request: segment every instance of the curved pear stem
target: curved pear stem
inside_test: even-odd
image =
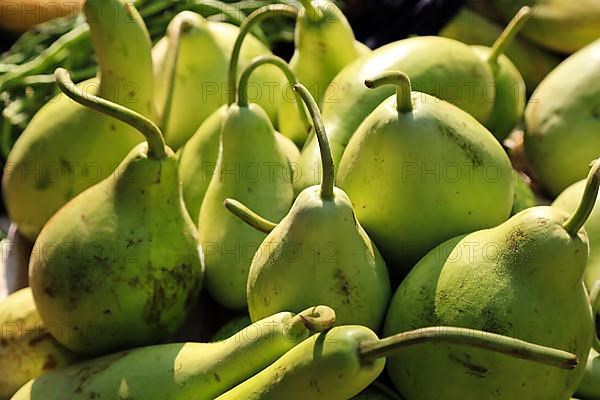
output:
[[[364,85],[371,89],[375,89],[383,85],[396,85],[397,109],[399,113],[408,113],[412,112],[414,108],[411,95],[412,91],[411,83],[409,77],[404,73],[397,71],[385,71],[373,78],[365,80]]]
[[[589,172],[585,189],[578,207],[568,220],[563,225],[564,229],[568,232],[571,237],[575,237],[589,217],[595,205],[600,185],[600,158],[591,163],[591,168]]]
[[[506,48],[512,41],[532,15],[532,9],[528,6],[523,6],[515,15],[494,43],[491,49],[491,51],[488,57],[488,63],[492,65],[497,63],[498,57],[505,52]]]
[[[335,311],[331,308],[323,305],[319,305],[305,310],[297,314],[295,318],[301,320],[304,326],[312,333],[321,332],[331,328],[335,325],[336,317]]]
[[[236,83],[239,59],[242,45],[245,38],[252,28],[258,23],[268,17],[275,16],[288,16],[296,19],[299,11],[293,7],[281,4],[275,4],[262,7],[251,13],[241,26],[233,48],[228,71],[228,88],[227,86],[228,104],[230,106],[235,102],[237,85]]]
[[[594,324],[595,326],[597,320],[600,316],[598,315],[600,311],[600,280],[597,280],[594,285],[591,291],[589,296],[593,314]],[[593,345],[594,350],[600,353],[600,331],[599,333],[596,328],[594,331],[595,332],[594,336]]]
[[[60,90],[76,102],[84,106],[117,119],[131,126],[139,131],[145,137],[148,144],[148,157],[160,160],[166,158],[165,144],[164,139],[160,130],[154,123],[142,115],[125,107],[104,99],[85,92],[76,86],[71,79],[68,70],[58,67],[55,71],[55,77]]]
[[[322,19],[323,15],[322,9],[320,7],[316,7],[312,4],[312,0],[300,0],[300,2],[303,6],[305,15],[307,15],[312,22],[317,22]]]
[[[312,3],[312,0],[300,0],[300,2],[304,8],[305,10],[313,12],[315,11],[315,9]]]
[[[574,369],[578,363],[577,357],[573,354],[560,350],[534,344],[510,337],[472,329],[438,326],[418,329],[395,335],[376,341],[366,342],[362,344],[359,351],[361,356],[366,362],[379,358],[389,356],[407,347],[420,344],[436,342],[440,343],[461,345],[484,349],[518,358],[565,369]]]
[[[301,84],[299,83],[294,86],[294,91],[298,93],[307,107],[312,118],[313,123],[320,150],[322,165],[321,196],[322,199],[332,199],[334,196],[335,168],[330,146],[324,127],[320,111],[316,102],[308,90]]]
[[[271,232],[271,231],[278,225],[260,216],[237,200],[229,198],[226,198],[224,202],[225,207],[233,214],[246,223],[259,231],[267,234]]]
[[[294,74],[287,63],[282,59],[273,55],[258,56],[246,67],[241,76],[239,82],[238,106],[243,107],[248,107],[248,81],[250,76],[254,71],[257,68],[262,65],[269,64],[273,65],[280,69],[285,75],[289,85],[292,87],[298,82]],[[311,129],[311,124],[309,120],[302,100],[298,93],[294,92],[295,97],[299,114],[303,124],[307,132]]]

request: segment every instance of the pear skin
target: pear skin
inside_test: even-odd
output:
[[[70,365],[78,360],[77,356],[62,346],[54,339],[41,319],[34,302],[31,289],[25,288],[11,294],[0,302],[0,325],[2,329],[0,336],[0,368],[3,372],[0,376],[0,399],[10,398],[19,388],[30,380],[45,373]],[[50,329],[55,328],[51,324]]]
[[[496,89],[496,97],[491,115],[485,125],[494,135],[501,142],[508,137],[511,132],[518,126],[522,119],[525,110],[526,100],[526,88],[524,80],[519,71],[509,58],[504,55],[500,55],[496,63],[492,68],[494,72]],[[488,48],[477,46],[473,46],[474,50],[483,57],[488,56],[490,52]]]
[[[16,223],[20,231],[31,240],[35,239],[46,222],[60,208],[79,193],[109,176],[133,147],[142,141],[141,136],[132,128],[127,125],[74,103],[60,94],[40,109],[15,144],[7,160],[2,181],[4,198],[10,219]],[[101,79],[94,79],[81,83],[80,87],[87,92],[126,106],[152,119],[155,114],[153,99],[153,83],[150,38],[141,18],[133,6],[124,0],[87,0],[82,9],[90,26],[92,43],[98,60]]]
[[[585,225],[585,229],[589,239],[590,252],[584,274],[584,281],[589,291],[591,291],[596,281],[600,280],[600,207],[597,206],[600,202],[597,198],[595,207]],[[581,180],[568,187],[553,201],[552,206],[569,213],[574,212],[578,205],[586,186],[586,180]]]
[[[488,130],[471,116],[453,105],[423,93],[411,92],[408,77],[401,73],[389,72],[390,76],[397,75],[407,85],[398,87],[397,95],[389,97],[368,116],[353,136],[341,160],[337,178],[339,187],[345,191],[352,200],[358,219],[381,251],[393,274],[400,278],[405,275],[416,262],[433,247],[456,235],[497,225],[508,219],[513,202],[514,180],[510,162],[500,144]],[[371,80],[385,82],[386,73]],[[372,90],[379,91],[378,85]]]
[[[556,196],[569,185],[585,178],[589,163],[598,156],[600,145],[600,118],[598,118],[600,82],[599,76],[600,66],[600,39],[599,39],[567,58],[542,81],[528,102],[525,113],[525,133],[524,140],[525,152],[534,176],[552,197]]]
[[[577,51],[597,39],[600,35],[600,27],[598,23],[600,16],[600,4],[594,0],[581,0],[574,2],[565,0],[470,0],[470,6],[483,13],[503,22],[508,21],[521,6],[530,5],[535,11],[531,22],[523,31],[523,36],[546,49],[560,53],[569,54]]]
[[[286,352],[315,333],[333,327],[336,315],[329,307],[314,306],[298,314],[282,312],[259,321],[219,342],[211,343],[197,343],[193,342],[164,344],[132,349],[87,361],[34,379],[21,388],[12,400],[63,400],[67,397],[72,400],[107,399],[139,399],[150,400],[183,399],[211,400],[265,368]]]
[[[387,268],[381,256],[356,219],[351,201],[343,191],[334,187],[334,172],[331,154],[316,101],[302,84],[296,84],[294,88],[306,104],[311,114],[323,154],[323,163],[326,167],[323,171],[322,184],[305,189],[297,198],[288,214],[276,226],[248,209],[238,202],[226,201],[226,207],[253,227],[263,231],[270,231],[258,248],[252,260],[248,277],[247,290],[248,309],[252,320],[258,320],[276,310],[288,309],[293,310],[305,308],[304,304],[314,302],[328,304],[336,310],[337,320],[340,324],[356,324],[365,325],[375,330],[379,328],[388,303],[391,290]]]
[[[536,45],[518,35],[506,49],[505,54],[515,65],[525,81],[527,91],[530,95],[544,77],[560,63],[561,57]],[[480,14],[467,8],[463,8],[452,21],[441,30],[439,35],[460,41],[470,45],[492,46],[502,32],[502,27],[486,18],[487,14]]]
[[[246,284],[252,256],[266,235],[254,230],[229,213],[223,205],[224,200],[230,197],[239,199],[269,219],[279,220],[285,216],[293,201],[292,177],[288,158],[279,145],[273,127],[264,110],[254,103],[244,107],[235,104],[229,107],[221,128],[221,139],[216,168],[202,202],[198,220],[199,240],[204,250],[204,262],[206,269],[206,285],[209,292],[220,304],[232,309],[245,310],[247,306],[246,295]]]
[[[358,394],[370,385],[381,373],[386,363],[386,357],[396,353],[401,353],[412,347],[419,348],[426,345],[443,346],[454,344],[481,349],[491,354],[501,354],[515,359],[522,358],[534,365],[533,361],[559,369],[572,369],[577,363],[576,357],[570,353],[528,343],[504,336],[491,334],[476,330],[439,326],[406,332],[381,339],[368,327],[353,325],[336,327],[312,336],[296,346],[268,367],[226,393],[218,397],[217,400],[277,400],[281,399],[300,400],[308,398],[316,400],[339,399],[349,399]]]
[[[152,343],[168,338],[180,328],[188,312],[194,305],[202,284],[203,273],[197,241],[197,233],[183,203],[175,154],[165,146],[159,128],[141,115],[103,99],[86,94],[73,85],[66,71],[58,69],[56,75],[61,90],[78,102],[131,124],[145,134],[148,141],[134,147],[112,175],[78,195],[57,212],[45,226],[35,243],[29,267],[31,288],[41,319],[59,326],[51,333],[62,345],[76,352],[86,354],[100,354],[119,349]]]
[[[483,63],[470,46],[454,40],[438,37],[428,36],[405,39],[386,45],[359,59],[346,66],[333,80],[326,91],[323,101],[323,117],[326,131],[331,144],[334,160],[337,167],[347,145],[354,133],[362,122],[381,102],[394,93],[393,88],[371,91],[364,87],[363,81],[387,70],[399,70],[410,76],[416,90],[450,102],[472,115],[481,122],[487,121],[492,111],[495,95],[493,71],[487,63]],[[321,167],[318,145],[314,135],[310,135],[301,153],[299,169],[302,173],[295,181],[296,194],[306,187],[319,183],[319,175],[313,171],[319,171]]]
[[[317,300],[336,309],[338,323],[364,325],[376,330],[381,326],[390,296],[391,289],[386,265],[378,251],[356,219],[350,199],[342,190],[335,188],[333,199],[321,199],[320,186],[305,189],[295,201],[289,213],[264,240],[256,252],[249,273],[247,290],[249,311],[253,320],[258,320],[276,310],[288,309],[293,310],[305,308],[304,304]]]
[[[352,29],[342,12],[335,4],[327,0],[312,1],[305,0],[296,20],[295,33],[295,51],[290,61],[290,67],[300,83],[307,87],[319,105],[321,105],[326,89],[335,76],[347,65],[361,56],[366,51],[355,40]],[[278,129],[286,136],[291,138],[301,148],[307,137],[308,133],[299,119],[294,99],[292,88],[288,86],[284,86],[285,93],[278,109]]]
[[[584,376],[579,385],[575,394],[578,398],[585,399],[593,399],[600,398],[600,355],[596,350],[592,349],[589,356]]]
[[[556,400],[570,398],[583,375],[594,332],[591,308],[582,279],[588,252],[587,234],[581,228],[593,204],[588,197],[573,217],[554,207],[533,207],[519,213],[499,226],[450,239],[431,251],[416,265],[397,290],[388,311],[384,331],[386,335],[436,324],[471,328],[511,336],[534,343],[567,351],[577,355],[580,362],[573,370],[549,368],[498,355],[451,346],[442,349],[425,346],[408,350],[389,359],[388,373],[393,383],[402,395],[415,400],[424,399],[432,400],[446,398],[477,399],[488,398],[509,399]],[[556,323],[556,315],[561,315],[561,324]],[[598,180],[598,164],[593,179]],[[436,385],[431,385],[431,377],[436,377]]]
[[[226,114],[227,106],[224,105],[208,117],[184,146],[178,153],[179,170],[184,200],[187,209],[195,224],[197,225],[200,208],[205,194],[215,169],[219,150],[219,137],[221,126]],[[276,139],[281,149],[291,163],[296,163],[299,157],[299,151],[295,144],[288,138],[276,131]]]
[[[64,345],[77,352],[97,354],[121,348],[149,344],[168,337],[176,332],[182,324],[187,312],[194,304],[202,283],[202,270],[196,242],[196,232],[181,199],[176,159],[172,153],[165,161],[156,161],[148,158],[146,144],[140,144],[133,149],[119,167],[117,175],[113,175],[79,195],[59,211],[43,229],[34,247],[34,256],[30,265],[30,281],[40,314],[45,321],[52,321],[63,327],[65,334],[56,338]]]
[[[205,20],[201,15],[188,11],[182,11],[170,22],[167,34],[153,49],[153,56],[155,64],[156,100],[161,109],[163,121],[161,126],[164,130],[166,143],[175,150],[181,148],[205,120],[226,102],[226,88],[227,70],[234,43],[240,29],[230,24]],[[268,83],[278,81],[282,75],[270,65],[254,73],[251,83],[257,89],[255,101],[265,108],[274,120],[277,90],[270,99],[268,92]],[[255,57],[271,53],[255,36],[249,35],[244,42],[240,56],[240,64],[243,68]]]

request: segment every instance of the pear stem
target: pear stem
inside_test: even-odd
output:
[[[229,198],[226,198],[224,202],[225,207],[233,214],[249,225],[262,232],[268,234],[278,225],[260,216],[237,200]]]
[[[315,9],[312,3],[312,0],[300,0],[300,2],[306,11],[309,12],[309,11],[314,13],[315,11]]]
[[[294,89],[300,96],[307,107],[312,118],[314,130],[318,141],[320,150],[322,165],[321,196],[322,199],[332,199],[334,195],[335,168],[329,142],[324,127],[320,111],[316,102],[308,90],[301,83],[294,85]]]
[[[288,16],[292,18],[296,18],[298,14],[298,10],[296,8],[282,4],[275,4],[262,7],[256,10],[249,15],[241,26],[233,48],[228,71],[228,88],[227,86],[228,104],[230,106],[235,102],[237,85],[236,83],[239,59],[242,45],[245,38],[252,28],[256,24],[268,17],[275,16]]]
[[[55,69],[55,77],[60,90],[77,103],[117,119],[131,126],[144,135],[148,144],[148,157],[160,160],[166,158],[165,142],[162,134],[157,125],[142,115],[125,107],[94,95],[85,92],[73,83],[67,70],[62,68]]]
[[[283,72],[291,88],[298,82],[294,74],[287,63],[282,59],[273,55],[266,55],[255,58],[246,68],[241,75],[239,82],[238,106],[243,107],[248,107],[248,81],[250,76],[254,71],[258,67],[265,64],[270,64],[275,66]],[[311,129],[311,124],[309,120],[302,100],[298,93],[294,92],[296,102],[299,114],[303,124],[307,132]]]
[[[496,64],[499,56],[505,52],[507,46],[511,44],[514,38],[519,32],[532,15],[532,9],[528,6],[523,6],[515,15],[494,43],[487,60],[490,65]]]
[[[567,221],[563,225],[564,229],[568,232],[571,237],[575,237],[589,217],[595,205],[600,185],[600,159],[592,161],[590,171],[588,175],[586,186],[580,202],[576,210]]]
[[[305,310],[299,313],[293,318],[292,323],[299,321],[311,332],[311,334],[324,331],[330,329],[335,325],[336,317],[335,311],[331,308],[323,305],[319,305]]]
[[[578,363],[577,357],[573,354],[560,350],[534,344],[510,337],[472,329],[439,326],[419,329],[391,336],[380,340],[362,343],[359,351],[363,360],[368,361],[389,356],[404,348],[419,344],[435,342],[461,345],[480,348],[522,359],[528,360],[564,369],[573,369]]]
[[[406,74],[398,71],[385,71],[373,78],[365,80],[364,84],[370,89],[374,89],[384,85],[396,85],[396,89],[397,109],[399,113],[409,113],[413,111],[414,107],[411,96],[412,90],[410,79]]]
[[[599,317],[598,313],[600,312],[600,280],[596,280],[594,285],[589,295],[592,309],[592,313],[595,327],[596,326],[596,322]],[[593,345],[592,346],[594,350],[600,353],[600,338],[599,336],[600,332],[594,330],[595,334],[594,335]]]

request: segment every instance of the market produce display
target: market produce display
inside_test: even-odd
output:
[[[408,37],[371,49],[357,40],[351,10],[361,9],[360,2],[321,0],[216,1],[208,0],[83,0],[68,17],[41,24],[24,33],[0,59],[1,152],[6,155],[1,188],[11,233],[1,246],[9,250],[16,231],[25,243],[0,259],[0,269],[23,268],[14,275],[29,274],[20,291],[8,284],[8,296],[0,299],[0,400],[191,400],[456,400],[600,400],[600,198],[600,38],[598,8],[591,0],[579,3],[552,0],[535,2],[470,1],[453,20],[448,14],[431,24],[438,27],[450,21],[439,35]],[[39,19],[18,21],[9,15],[0,18],[0,28],[22,31]]]

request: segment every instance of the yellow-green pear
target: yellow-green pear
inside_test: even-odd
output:
[[[380,254],[357,220],[351,202],[346,193],[334,186],[334,172],[333,161],[316,102],[305,87],[299,84],[294,87],[303,98],[313,118],[315,130],[319,138],[324,166],[321,185],[310,187],[301,192],[285,217],[274,227],[236,201],[227,200],[226,205],[251,225],[269,233],[254,254],[248,275],[247,292],[248,307],[252,321],[260,320],[265,316],[284,309],[299,310],[306,308],[305,304],[326,304],[335,309],[338,323],[364,325],[378,331],[382,322],[389,300],[391,290],[387,268]]]
[[[388,362],[388,375],[402,396],[416,400],[432,400],[446,398],[476,400],[487,398],[504,399],[558,400],[569,398],[575,391],[585,372],[585,366],[595,334],[592,308],[582,279],[588,256],[588,238],[582,227],[593,209],[600,184],[600,161],[596,161],[590,172],[585,192],[576,211],[570,215],[555,207],[542,206],[526,209],[500,225],[453,238],[436,247],[422,259],[400,285],[391,302],[383,331],[387,335],[437,324],[482,330],[492,333],[505,335],[576,354],[580,364],[572,370],[552,368],[458,346],[415,348],[391,357]]]
[[[183,146],[205,120],[215,111],[227,101],[227,70],[234,44],[239,33],[239,28],[231,24],[206,20],[199,14],[189,11],[183,11],[175,16],[169,24],[166,36],[157,43],[152,51],[155,65],[155,95],[160,114],[161,128],[165,133],[166,143],[175,150]],[[250,83],[257,89],[256,102],[262,106],[274,121],[276,106],[281,95],[280,91],[274,90],[270,99],[268,94],[271,82],[278,82],[281,76],[278,70],[268,65],[255,74]],[[240,51],[240,66],[245,67],[254,57],[270,54],[270,50],[250,33]]]
[[[361,56],[370,52],[366,46],[356,41],[351,27],[341,10],[330,0],[301,0],[302,6],[299,11],[296,21],[294,38],[295,50],[290,62],[290,67],[296,76],[299,82],[307,88],[320,106],[323,104],[325,92],[333,78],[347,65]],[[297,113],[292,87],[285,85],[283,99],[279,102],[278,115],[278,129],[286,136],[291,138],[301,148],[309,133]]]
[[[133,147],[142,141],[141,136],[131,127],[73,102],[60,93],[38,111],[12,149],[6,162],[2,182],[4,198],[9,217],[29,240],[35,240],[42,228],[54,213],[75,196],[110,175]],[[125,106],[151,119],[155,117],[153,97],[153,82],[150,38],[142,19],[131,2],[124,0],[87,0],[84,5],[83,12],[90,27],[92,44],[99,66],[99,77],[80,84],[80,88],[86,92]]]
[[[585,178],[588,164],[597,157],[600,151],[600,95],[600,38],[566,59],[543,80],[530,98],[525,111],[525,130],[524,143],[525,153],[535,180],[540,183],[550,196],[555,197],[570,185]]]
[[[202,284],[203,273],[197,241],[197,232],[183,205],[175,155],[165,144],[161,132],[154,123],[137,113],[111,102],[85,93],[73,85],[66,70],[58,69],[55,74],[61,91],[79,103],[129,124],[143,133],[147,141],[133,148],[112,175],[74,198],[56,213],[38,236],[30,263],[30,283],[37,308],[43,321],[57,325],[61,329],[51,333],[62,344],[78,353],[97,354],[152,343],[169,338],[179,329],[196,300]]]
[[[58,343],[50,334],[49,330],[61,328],[51,323],[46,325],[41,319],[34,302],[31,289],[25,288],[11,294],[0,302],[0,371],[0,399],[4,400],[9,398],[23,385],[31,379],[48,372],[64,367],[77,361],[78,357]]]
[[[248,226],[227,211],[223,204],[226,198],[230,197],[239,199],[270,219],[279,220],[287,213],[293,201],[292,170],[289,158],[277,138],[277,134],[264,110],[259,105],[248,102],[248,78],[255,69],[264,64],[275,64],[285,69],[285,61],[274,57],[265,57],[255,61],[245,70],[240,79],[238,99],[225,110],[221,125],[219,151],[215,169],[201,204],[198,220],[199,241],[205,251],[203,260],[206,270],[206,287],[213,298],[222,305],[234,310],[247,310],[246,285],[252,256],[266,235]]]
[[[500,144],[488,130],[470,115],[451,104],[424,93],[412,91],[410,78],[401,72],[389,71],[367,80],[366,85],[376,92],[382,86],[396,86],[396,95],[388,98],[367,117],[353,136],[341,160],[337,178],[339,185],[352,200],[358,219],[378,247],[392,272],[398,277],[403,277],[419,259],[435,246],[456,235],[498,225],[508,218],[512,209],[514,186],[513,172],[509,159]]]

